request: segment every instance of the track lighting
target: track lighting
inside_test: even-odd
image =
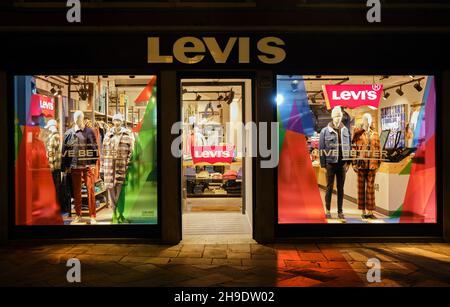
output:
[[[218,93],[218,98],[217,99],[218,101],[222,101],[224,98],[224,96],[222,94]]]
[[[419,92],[423,90],[423,89],[420,84],[420,81],[418,81],[415,85],[414,83],[414,88]]]
[[[57,91],[53,86],[50,91],[53,96],[56,96],[57,92]]]
[[[186,88],[183,88],[182,90],[182,94],[186,94],[188,92]]]
[[[386,100],[387,100],[387,99],[390,95],[390,93],[386,91],[384,91],[383,95],[383,99]]]
[[[130,75],[129,78],[134,79],[136,77],[134,75]]]
[[[59,88],[57,94],[57,96],[61,97],[63,93],[61,88]]]
[[[396,88],[396,92],[399,96],[403,96],[404,94],[404,93],[401,88],[401,85],[397,90]]]
[[[201,94],[200,96],[197,92],[195,100],[198,101],[201,99]]]

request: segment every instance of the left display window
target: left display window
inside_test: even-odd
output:
[[[23,75],[14,77],[15,131],[15,225],[88,225],[131,224],[158,224],[157,167],[157,77],[150,75],[133,76],[117,75],[112,76],[76,75]]]

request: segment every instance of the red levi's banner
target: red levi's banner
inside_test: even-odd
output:
[[[31,98],[31,116],[40,116],[42,115],[46,117],[54,117],[55,110],[55,106],[54,99],[50,97],[38,94],[33,94]]]
[[[338,106],[347,107],[353,109],[362,106],[367,106],[371,108],[378,108],[379,103],[382,96],[383,88],[383,84],[344,84],[340,85],[322,85],[323,91],[328,110]]]
[[[194,164],[205,163],[213,164],[218,163],[231,163],[233,158],[234,145],[226,145],[222,146],[191,146],[191,153]]]

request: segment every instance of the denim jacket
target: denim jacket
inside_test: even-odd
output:
[[[319,149],[320,163],[321,167],[326,167],[327,164],[332,163],[338,163],[338,153],[339,147],[338,140],[339,142],[337,131],[333,128],[331,123],[325,127],[321,130],[319,142]],[[351,140],[350,134],[348,129],[341,123],[340,125],[341,131],[341,140],[342,156],[343,162],[350,162]]]

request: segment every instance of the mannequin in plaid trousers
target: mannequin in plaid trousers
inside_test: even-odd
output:
[[[353,135],[352,142],[352,148],[356,151],[357,155],[352,164],[354,170],[357,174],[358,180],[358,207],[362,212],[362,218],[365,219],[377,219],[376,218],[373,212],[376,208],[375,199],[375,192],[374,187],[376,174],[381,163],[381,156],[380,141],[378,133],[371,129],[372,119],[371,115],[368,113],[363,114],[363,123],[362,128],[356,128]]]

